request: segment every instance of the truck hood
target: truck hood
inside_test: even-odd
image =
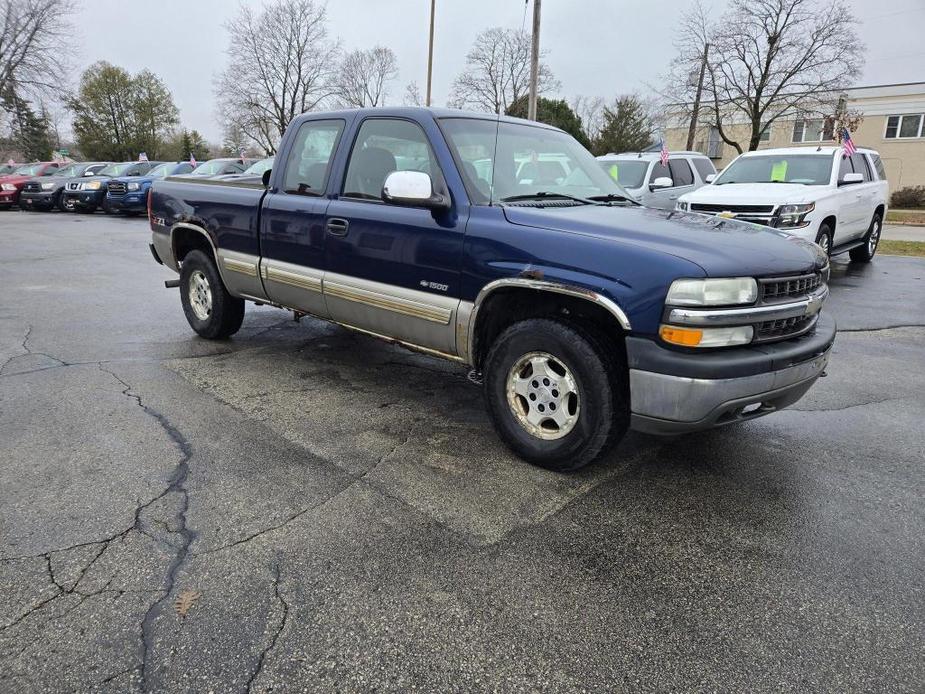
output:
[[[692,203],[742,205],[768,205],[797,204],[814,201],[819,198],[819,192],[825,189],[825,186],[812,186],[788,183],[732,183],[719,185],[713,184],[704,186],[680,197],[678,201]]]
[[[780,231],[753,224],[710,216],[639,207],[583,206],[543,208],[504,206],[504,214],[510,223],[571,233],[614,242],[616,253],[620,244],[629,244],[686,259],[700,266],[708,276],[763,276],[805,272],[825,265],[826,259],[822,251],[815,245]]]
[[[27,181],[35,177],[32,176],[19,175],[7,175],[0,177],[0,184],[8,183],[17,185],[21,186]]]
[[[109,179],[110,183],[115,181],[127,183],[132,182],[136,182],[140,183],[151,182],[152,178],[142,175],[138,176],[130,176],[116,177]]]

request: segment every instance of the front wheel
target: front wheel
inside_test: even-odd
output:
[[[245,309],[244,300],[230,295],[223,283],[214,262],[203,251],[193,250],[184,257],[181,267],[180,280],[181,299],[185,315],[191,327],[201,336],[208,339],[224,339],[236,333],[242,325]]]
[[[833,233],[828,224],[822,224],[817,235],[815,243],[825,252],[826,256],[830,256],[831,254],[833,243]]]
[[[868,263],[872,260],[876,252],[882,232],[882,219],[879,213],[875,213],[873,217],[867,233],[864,238],[864,243],[850,250],[849,255],[852,261]]]
[[[529,319],[511,325],[493,342],[484,364],[484,392],[488,408],[500,438],[518,455],[534,465],[561,472],[576,470],[593,461],[624,435],[629,423],[629,412],[624,361],[614,355],[614,349],[602,347],[593,336],[574,325],[547,319]]]

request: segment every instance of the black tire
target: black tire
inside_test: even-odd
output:
[[[856,262],[869,263],[873,258],[877,249],[882,231],[882,218],[880,213],[875,213],[873,217],[867,233],[865,236],[863,245],[853,248],[849,252],[851,261]]]
[[[492,344],[483,366],[486,405],[501,439],[516,454],[534,465],[560,472],[574,471],[592,462],[623,437],[629,425],[629,404],[625,355],[611,347],[607,348],[592,334],[572,324],[548,319],[529,319],[510,325]],[[531,409],[526,398],[512,395],[514,402],[508,403],[508,380],[518,363],[535,353],[549,354],[572,377],[577,390],[577,405],[565,404],[575,409],[577,419],[566,433],[550,432],[560,438],[547,439],[531,432],[520,420],[524,408]],[[523,380],[537,385],[527,365]],[[522,413],[519,417],[514,408],[519,405]],[[551,394],[558,396],[557,390],[549,390]],[[529,397],[536,402],[533,392]]]
[[[104,195],[100,206],[103,212],[108,215],[116,215],[117,211],[113,209],[108,201],[107,197]]]
[[[834,241],[832,228],[827,224],[823,223],[820,228],[815,241],[817,245],[823,248],[827,255],[830,257]]]
[[[180,276],[180,288],[181,300],[186,317],[193,330],[205,339],[224,339],[236,333],[242,325],[245,311],[245,300],[230,295],[224,285],[213,261],[210,256],[199,250],[193,250],[185,256],[182,262]],[[205,279],[210,302],[207,313],[201,316],[197,312],[203,313],[203,306],[194,309],[191,286],[191,281],[200,275]]]
[[[64,195],[62,194],[59,199],[58,204],[58,208],[61,212],[65,212],[65,213],[74,211],[74,203],[68,203]]]

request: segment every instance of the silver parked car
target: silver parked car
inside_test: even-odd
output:
[[[602,168],[638,202],[647,207],[673,210],[679,196],[698,189],[712,181],[716,174],[716,170],[712,162],[703,153],[684,151],[670,152],[667,167],[661,164],[659,151],[649,152],[610,154],[597,157]]]

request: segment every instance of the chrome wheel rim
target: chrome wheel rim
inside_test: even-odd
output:
[[[828,256],[830,252],[830,238],[827,234],[822,236],[821,236],[817,243]]]
[[[871,256],[875,253],[881,233],[882,222],[878,219],[875,219],[873,224],[868,242],[868,251]]]
[[[195,270],[191,275],[189,281],[189,294],[190,304],[195,316],[200,320],[205,321],[210,317],[212,309],[212,294],[210,285],[208,279],[201,270]]]
[[[553,440],[566,436],[574,427],[578,420],[580,412],[580,396],[576,380],[570,371],[561,360],[546,352],[532,352],[524,355],[515,362],[508,375],[506,388],[508,404],[516,419],[527,432],[540,439]]]

